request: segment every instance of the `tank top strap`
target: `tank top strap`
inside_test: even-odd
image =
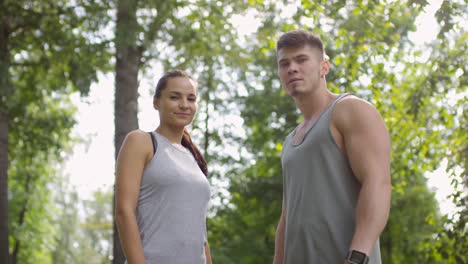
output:
[[[352,93],[345,93],[338,95],[338,96],[334,101],[331,106],[330,109],[333,109],[338,102],[343,98],[347,96],[352,95]]]
[[[157,139],[156,138],[155,134],[152,130],[152,132],[148,132],[151,136],[151,138],[153,146],[153,155],[155,154],[157,149],[158,143]]]
[[[347,96],[352,95],[351,93],[345,93],[338,95],[338,97],[336,98],[335,99],[323,115],[324,115],[324,119],[325,123],[329,125],[333,111],[337,103],[342,99]]]

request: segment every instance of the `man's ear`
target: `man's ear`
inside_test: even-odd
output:
[[[321,77],[323,77],[328,74],[330,66],[330,62],[327,60],[323,60],[321,64],[321,68],[320,73]]]

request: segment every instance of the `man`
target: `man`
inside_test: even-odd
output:
[[[334,264],[338,263],[381,264],[381,259],[378,239],[386,224],[390,208],[391,187],[390,178],[390,144],[389,135],[381,117],[375,108],[367,102],[355,96],[347,94],[333,94],[328,90],[325,77],[331,65],[325,58],[323,44],[318,36],[302,30],[284,33],[277,43],[277,53],[278,73],[284,89],[288,95],[292,97],[303,116],[303,120],[284,142],[282,156],[283,182],[283,205],[282,212],[276,233],[274,264]]]

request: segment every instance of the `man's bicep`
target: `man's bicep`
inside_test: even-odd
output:
[[[355,175],[361,183],[367,180],[368,178],[386,180],[389,178],[390,162],[390,142],[388,133],[383,120],[375,108],[370,105],[359,102],[354,104],[350,112],[350,116],[346,122],[345,129],[343,135],[346,148],[346,152],[352,168]]]

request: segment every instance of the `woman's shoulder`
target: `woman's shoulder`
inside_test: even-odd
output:
[[[144,147],[141,149],[145,149],[143,148],[149,145],[147,143],[151,141],[151,137],[150,133],[143,131],[139,129],[135,129],[137,130],[130,131],[126,136],[124,143],[127,144],[138,147]]]

